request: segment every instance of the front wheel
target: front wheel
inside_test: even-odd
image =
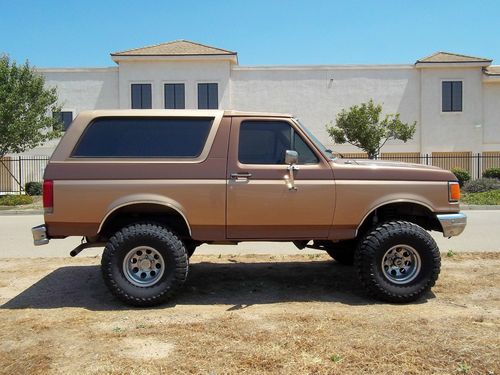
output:
[[[379,225],[368,233],[360,242],[355,254],[354,261],[361,282],[370,295],[385,301],[402,303],[416,300],[429,290],[435,283],[438,278],[440,270],[440,255],[438,247],[432,237],[421,227],[413,223],[401,221],[394,221]]]
[[[167,228],[154,223],[138,223],[124,227],[113,235],[105,247],[101,263],[101,268],[104,280],[106,284],[113,294],[125,303],[136,306],[153,306],[167,301],[183,284],[186,279],[188,271],[188,258],[182,241],[171,231]]]

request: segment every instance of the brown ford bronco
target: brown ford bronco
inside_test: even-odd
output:
[[[427,231],[436,230],[448,237],[460,234],[466,225],[466,216],[459,212],[459,186],[453,173],[438,168],[406,163],[335,158],[295,117],[281,114],[194,110],[108,110],[81,112],[60,142],[45,171],[43,198],[46,223],[32,229],[35,245],[47,244],[49,240],[82,235],[86,241],[70,252],[73,257],[86,247],[106,246],[102,257],[102,272],[105,282],[116,297],[131,305],[151,306],[168,300],[184,283],[188,274],[189,258],[200,244],[235,244],[242,241],[291,241],[300,249],[307,247],[324,250],[340,263],[354,265],[362,284],[372,296],[389,302],[406,302],[415,300],[434,285],[440,270],[440,255],[438,247]]]

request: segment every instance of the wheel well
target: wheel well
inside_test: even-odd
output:
[[[442,228],[434,213],[428,208],[420,204],[408,202],[399,202],[384,205],[375,209],[368,215],[366,217],[361,225],[358,229],[358,236],[364,233],[378,223],[393,220],[401,220],[411,222],[418,225],[427,230],[431,230],[442,231]]]
[[[164,205],[152,203],[139,203],[128,205],[115,210],[104,221],[98,234],[99,240],[108,240],[116,231],[125,226],[134,223],[144,221],[150,221],[165,225],[174,231],[183,239],[190,239],[190,228],[184,217],[175,209]]]

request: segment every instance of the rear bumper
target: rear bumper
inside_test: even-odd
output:
[[[37,226],[32,228],[32,234],[35,247],[36,246],[44,245],[49,243],[49,239],[47,235],[47,231],[46,226],[42,224],[42,225]]]
[[[457,236],[463,232],[467,223],[467,216],[463,213],[456,213],[452,214],[438,214],[437,218],[441,224],[443,231],[443,236],[448,237]]]

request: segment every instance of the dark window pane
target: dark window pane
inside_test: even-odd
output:
[[[178,109],[185,109],[185,85],[183,84],[175,84],[175,108]]]
[[[200,155],[213,122],[213,118],[98,118],[86,129],[72,155],[78,157],[163,157],[167,158],[178,157],[194,158]]]
[[[208,84],[200,83],[198,85],[198,109],[208,109]]]
[[[131,84],[131,105],[132,109],[152,109],[152,99],[151,84]]]
[[[142,105],[141,109],[151,109],[152,107],[152,94],[151,85],[149,84],[142,84]]]
[[[142,96],[141,89],[141,85],[139,84],[132,84],[131,87],[131,108],[134,109],[141,109],[142,107],[142,99],[141,101]]]
[[[164,91],[165,97],[165,108],[168,109],[175,109],[176,107],[175,86],[174,84],[165,84],[165,93]]]
[[[248,121],[241,124],[240,128],[238,157],[241,163],[250,164],[284,164],[286,150],[291,148],[291,128],[289,124],[285,122],[273,121],[266,122]]]
[[[297,133],[294,133],[294,138],[293,149],[298,152],[299,157],[297,162],[300,164],[315,164],[319,162],[318,158],[314,153],[304,141]]]
[[[442,84],[442,110],[443,112],[447,112],[452,111],[452,82],[448,81],[443,81]]]
[[[458,111],[458,112],[462,111],[462,82],[460,81],[456,81],[452,82],[452,111]]]
[[[218,84],[216,83],[212,83],[208,84],[208,109],[218,109]]]

